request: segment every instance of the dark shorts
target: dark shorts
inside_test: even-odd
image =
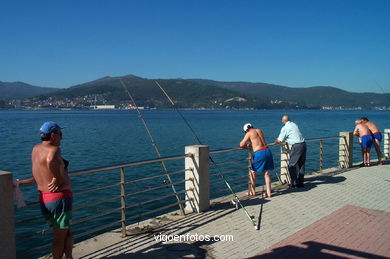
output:
[[[370,135],[367,135],[363,136],[361,140],[362,140],[361,145],[362,148],[372,148],[373,142],[373,137]]]
[[[377,132],[373,134],[373,138],[379,141],[382,141],[382,136],[381,132]]]
[[[265,149],[254,152],[253,157],[252,166],[252,170],[258,172],[263,172],[267,170],[273,170],[274,168],[273,158],[272,155],[271,151],[267,148]]]
[[[54,193],[50,192],[40,192],[40,203],[41,211],[45,219],[50,226],[55,228],[66,229],[70,227],[72,215],[72,192],[68,190]]]

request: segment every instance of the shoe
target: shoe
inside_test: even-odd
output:
[[[290,188],[296,188],[298,186],[294,184],[292,184],[291,183]]]

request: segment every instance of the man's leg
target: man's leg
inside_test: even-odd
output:
[[[255,193],[256,175],[256,172],[252,170],[251,170],[249,174],[249,178],[250,182],[249,181],[249,186],[247,195],[249,196],[253,196],[257,193]]]
[[[298,182],[297,176],[298,172],[298,161],[300,156],[299,151],[296,144],[294,146],[293,144],[290,154],[290,158],[288,168],[291,180],[291,184],[292,186],[296,186]]]
[[[67,259],[71,259],[73,258],[72,254],[73,244],[73,239],[71,230],[69,228],[68,234],[65,241],[65,255]]]
[[[62,259],[65,249],[66,240],[68,236],[69,230],[70,229],[65,229],[53,228],[53,232],[54,236],[53,235],[52,251],[53,259]]]
[[[300,146],[301,150],[301,155],[298,162],[299,171],[298,172],[298,184],[297,182],[298,187],[303,187],[304,181],[305,166],[306,156],[306,143],[302,143]]]
[[[366,166],[367,164],[367,155],[366,148],[362,148],[363,157],[363,161]]]
[[[264,172],[264,176],[266,187],[266,189],[267,197],[271,197],[271,180],[270,175],[268,170]]]
[[[366,153],[367,165],[370,165],[370,148],[366,148]]]
[[[374,145],[378,158],[378,164],[381,165],[382,165],[382,154],[380,148],[380,141],[378,139],[374,139]]]

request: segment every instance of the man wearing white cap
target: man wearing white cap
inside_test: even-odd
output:
[[[269,171],[274,169],[273,159],[271,151],[269,150],[264,137],[263,133],[261,129],[254,129],[250,123],[246,123],[243,128],[245,135],[240,144],[240,148],[252,148],[253,152],[252,169],[250,172],[250,187],[248,192],[248,196],[255,196],[256,172],[263,172],[265,180],[266,186],[266,194],[263,195],[266,197],[271,197],[271,181]]]

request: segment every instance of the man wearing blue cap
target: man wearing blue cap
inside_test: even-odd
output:
[[[62,258],[65,252],[66,258],[72,258],[72,249],[73,243],[70,229],[70,225],[72,206],[72,198],[71,183],[67,171],[68,162],[62,158],[60,146],[62,138],[62,128],[54,122],[50,121],[44,123],[40,129],[42,143],[35,145],[32,151],[32,169],[34,178],[37,184],[37,188],[40,194],[40,201],[42,213],[48,223],[53,229],[53,240],[52,249],[53,259]]]

